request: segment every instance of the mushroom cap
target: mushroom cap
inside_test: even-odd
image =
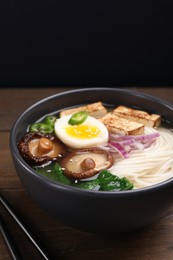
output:
[[[83,179],[88,178],[93,176],[102,170],[110,168],[114,162],[113,157],[110,152],[97,148],[85,148],[87,149],[82,149],[76,150],[71,152],[67,155],[61,160],[61,165],[64,171],[64,174],[69,177],[75,179]]]
[[[30,162],[32,164],[43,164],[49,161],[56,160],[58,160],[64,153],[65,155],[65,149],[64,147],[53,135],[49,134],[45,134],[38,132],[34,132],[32,133],[26,133],[21,139],[18,144],[18,148],[21,155],[25,160]],[[40,153],[40,149],[39,145],[43,146],[43,144],[38,142],[40,141],[38,140],[43,140],[44,139],[49,141],[46,143],[50,143],[53,145],[52,146],[49,144],[48,152],[47,153],[45,152],[47,148],[46,145],[42,149],[43,154]],[[38,154],[37,152],[35,146],[33,151],[30,150],[32,150],[30,145],[28,144],[35,140],[38,144]],[[50,153],[50,149],[55,149],[55,146],[57,150],[55,154],[54,152],[52,156]]]

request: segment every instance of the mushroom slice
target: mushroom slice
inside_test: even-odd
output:
[[[65,156],[62,160],[61,163],[65,175],[74,179],[83,179],[88,178],[93,176],[99,172],[104,169],[110,168],[112,166],[113,162],[113,158],[111,154],[107,151],[97,148],[90,148],[86,149],[82,149],[74,151]]]
[[[26,161],[30,161],[32,163],[41,164],[45,163],[49,161],[56,160],[60,157],[65,153],[65,149],[64,147],[53,135],[49,134],[44,134],[39,132],[36,132],[32,133],[28,133],[24,135],[21,139],[18,144],[18,148],[21,155]]]

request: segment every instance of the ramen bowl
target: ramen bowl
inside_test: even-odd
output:
[[[81,89],[72,90],[53,95],[41,100],[30,107],[19,116],[13,126],[10,137],[10,145],[11,153],[16,171],[26,191],[39,206],[49,214],[65,224],[82,231],[101,234],[116,234],[128,232],[144,227],[164,216],[169,209],[173,204],[173,177],[161,182],[144,188],[121,191],[108,191],[86,190],[74,187],[57,182],[39,174],[23,159],[18,150],[17,144],[26,131],[28,125],[36,121],[41,118],[46,114],[50,114],[55,111],[60,111],[66,108],[92,103],[99,101],[116,106],[121,105],[136,107],[149,112],[160,114],[164,122],[168,122],[173,125],[173,106],[165,101],[155,97],[126,89],[112,88],[85,88]]]

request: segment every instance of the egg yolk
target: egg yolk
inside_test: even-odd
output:
[[[66,132],[69,136],[80,139],[91,139],[99,136],[100,132],[99,128],[95,127],[96,126],[80,125],[75,125],[73,126],[67,126],[66,128]]]

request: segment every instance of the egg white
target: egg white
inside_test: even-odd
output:
[[[101,122],[93,117],[89,116],[87,118],[81,125],[85,125],[91,127],[97,127],[95,128],[99,129],[99,135],[95,137],[89,138],[84,138],[76,137],[69,135],[66,131],[66,127],[71,126],[68,124],[69,118],[70,120],[71,115],[66,115],[68,116],[63,116],[63,117],[56,120],[54,128],[56,136],[64,143],[69,147],[72,148],[76,148],[78,149],[83,148],[87,148],[103,144],[106,144],[108,141],[109,134],[107,129],[105,125]]]

